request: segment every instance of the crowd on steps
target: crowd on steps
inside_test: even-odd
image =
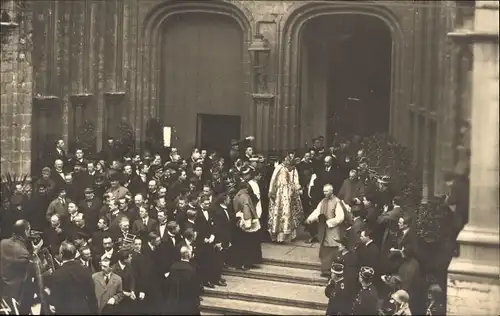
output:
[[[278,157],[267,157],[254,153],[253,136],[233,142],[226,152],[212,152],[203,148],[193,148],[189,157],[182,157],[175,147],[160,153],[145,151],[118,156],[113,150],[113,139],[100,153],[86,154],[81,147],[68,155],[62,139],[48,150],[45,165],[31,184],[17,183],[2,192],[0,260],[2,311],[16,308],[26,314],[36,304],[47,314],[131,314],[199,314],[204,289],[228,286],[222,273],[227,266],[242,270],[257,269],[262,262],[261,242],[289,243],[297,238],[297,230],[302,224],[310,235],[309,243],[318,243],[322,276],[329,279],[324,293],[329,299],[327,315],[407,315],[416,314],[441,315],[445,314],[442,287],[436,282],[427,282],[420,262],[422,255],[413,226],[412,210],[404,209],[402,198],[393,194],[390,177],[371,174],[367,164],[362,142],[342,140],[330,147],[323,146],[323,137],[318,137],[305,152],[289,151]],[[444,201],[458,214],[455,189]],[[452,187],[457,180],[450,174],[447,179]]]

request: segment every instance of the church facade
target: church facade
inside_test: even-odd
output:
[[[157,117],[172,130],[172,145],[184,151],[195,145],[203,145],[203,136],[240,138],[254,134],[257,151],[264,152],[306,148],[314,136],[331,134],[329,104],[349,100],[371,100],[370,93],[375,89],[373,79],[365,90],[349,90],[350,94],[330,96],[328,81],[334,72],[342,73],[334,82],[341,82],[358,68],[339,70],[343,59],[353,52],[336,50],[352,35],[334,31],[340,23],[357,26],[365,23],[385,29],[387,44],[387,67],[383,71],[387,76],[386,95],[377,99],[384,115],[369,117],[362,125],[370,124],[369,120],[381,120],[384,132],[390,133],[398,142],[411,148],[416,162],[421,166],[425,197],[444,191],[443,173],[453,169],[463,152],[470,149],[469,125],[474,136],[475,121],[472,117],[472,87],[480,87],[473,77],[476,52],[474,47],[448,36],[457,30],[474,30],[476,10],[496,12],[485,17],[492,25],[495,13],[498,21],[498,5],[477,9],[482,2],[442,1],[434,3],[419,1],[220,1],[130,0],[30,1],[2,0],[1,57],[1,172],[29,173],[49,141],[59,137],[71,144],[86,120],[96,127],[97,149],[101,148],[108,137],[119,137],[114,127],[121,120],[128,121],[134,129],[136,145],[139,149],[145,138],[147,121]],[[463,281],[453,281],[450,286],[459,299],[451,301],[450,312],[478,314],[477,305],[468,303],[470,294],[461,295]],[[498,283],[491,284],[492,270],[480,277],[498,294]],[[375,68],[366,54],[353,63]],[[493,313],[498,307],[498,301],[485,299],[485,303]],[[481,289],[470,286],[467,291],[483,293]],[[460,276],[461,267],[453,274]],[[492,241],[488,234],[485,243]]]

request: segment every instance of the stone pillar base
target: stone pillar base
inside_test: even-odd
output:
[[[452,273],[448,273],[447,296],[447,315],[467,315],[476,316],[499,315],[500,309],[500,285],[498,279],[494,280],[491,279]]]

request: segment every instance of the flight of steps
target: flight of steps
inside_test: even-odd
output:
[[[320,276],[318,258],[318,249],[310,246],[263,244],[263,252],[264,262],[259,269],[244,271],[228,268],[224,273],[224,277],[227,281],[228,287],[217,287],[213,289],[205,289],[202,304],[202,315],[324,315],[327,307],[327,299],[324,294],[324,290],[327,280]]]

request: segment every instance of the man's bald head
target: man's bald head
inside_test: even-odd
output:
[[[21,237],[27,237],[27,234],[28,236],[30,230],[30,226],[29,222],[23,219],[19,219],[21,220],[17,220],[14,224],[12,230],[13,235]]]
[[[324,162],[326,166],[331,166],[333,163],[333,157],[331,156],[327,156],[324,158]]]

